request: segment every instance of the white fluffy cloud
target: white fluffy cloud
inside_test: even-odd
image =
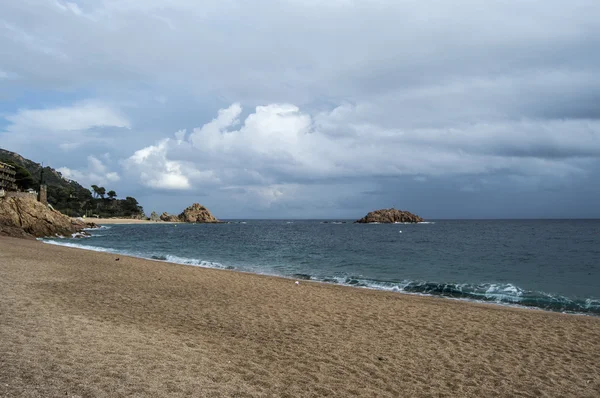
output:
[[[177,190],[190,188],[189,178],[182,173],[182,163],[175,161],[171,161],[166,158],[166,146],[170,140],[166,139],[156,145],[150,146],[136,151],[126,162],[126,167],[135,169],[139,174],[140,183],[156,189],[173,189]]]
[[[84,186],[88,187],[94,184],[97,185],[102,185],[119,182],[120,178],[119,173],[110,170],[108,166],[100,159],[90,154],[87,158],[87,168],[82,170],[72,169],[65,167],[61,167],[57,169],[65,178],[75,180]],[[107,161],[110,161],[110,156],[106,155],[105,157]]]
[[[165,139],[155,145],[139,150],[127,160],[128,169],[144,184],[154,188],[185,189],[216,187],[228,189],[242,187],[271,204],[284,197],[282,184],[292,185],[301,182],[316,182],[329,179],[411,175],[415,177],[467,174],[486,174],[502,172],[510,175],[558,177],[587,172],[584,167],[600,155],[600,122],[592,120],[562,121],[525,121],[467,125],[453,128],[425,129],[387,129],[373,123],[361,123],[356,114],[365,108],[346,105],[312,116],[289,104],[273,104],[258,107],[240,124],[242,109],[238,103],[220,111],[215,119],[187,135],[182,131],[177,132],[175,139]]]

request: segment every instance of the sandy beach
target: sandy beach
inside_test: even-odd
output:
[[[173,264],[49,245],[34,241],[0,237],[0,396],[5,397],[222,397],[320,397],[324,396],[397,397],[600,397],[600,318],[514,308],[306,282],[296,285],[293,280]]]

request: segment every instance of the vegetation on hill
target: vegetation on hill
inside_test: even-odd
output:
[[[128,197],[121,199],[117,199],[117,194],[113,189],[107,192],[105,188],[93,184],[92,188],[93,192],[73,180],[69,180],[63,177],[61,173],[50,167],[41,165],[12,152],[0,148],[0,161],[13,165],[16,169],[16,183],[20,190],[32,188],[38,191],[41,177],[47,186],[47,195],[48,203],[64,214],[71,216],[96,215],[103,217],[126,217],[139,218],[144,217],[143,209],[134,197]]]

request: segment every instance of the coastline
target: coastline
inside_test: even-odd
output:
[[[182,222],[176,222],[158,221],[144,220],[125,218],[99,218],[89,217],[84,220],[87,222],[93,222],[99,225],[126,224],[173,224],[184,223]]]
[[[572,298],[556,294],[548,298],[547,294],[542,292],[539,296],[535,297],[536,292],[530,292],[520,289],[512,284],[501,285],[494,283],[472,284],[472,290],[465,289],[465,284],[455,284],[421,281],[407,281],[400,283],[376,281],[367,279],[351,278],[342,279],[333,277],[318,277],[305,273],[284,274],[259,270],[243,268],[230,265],[225,265],[215,262],[184,257],[170,254],[164,255],[153,255],[149,257],[139,253],[133,253],[99,246],[87,245],[90,241],[82,240],[78,243],[61,241],[53,239],[49,240],[41,238],[40,240],[47,244],[113,254],[154,261],[206,268],[232,270],[236,272],[270,276],[293,280],[297,279],[314,283],[334,284],[341,286],[391,292],[398,294],[413,295],[445,299],[523,309],[554,312],[572,315],[580,315],[600,317],[597,307],[597,300],[592,298]],[[527,300],[519,300],[520,294],[499,300],[490,293],[492,289],[504,296],[506,289],[516,290],[518,293],[528,295]]]
[[[600,356],[600,319],[525,309],[301,281],[297,286],[291,279],[208,268],[194,267],[9,238],[0,238],[0,324],[0,396],[76,396],[122,396],[134,394],[149,396],[271,395],[280,396],[399,396],[512,396],[517,395],[600,396],[600,378],[597,360]]]

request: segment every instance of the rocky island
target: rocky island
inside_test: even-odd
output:
[[[219,223],[220,221],[212,215],[208,209],[198,203],[194,203],[194,204],[188,207],[180,214],[178,216],[169,214],[165,212],[159,217],[161,221],[170,222],[200,223]]]
[[[354,222],[356,223],[415,223],[422,222],[425,220],[418,216],[407,211],[399,210],[393,208],[389,209],[381,209],[370,212],[364,217]]]

